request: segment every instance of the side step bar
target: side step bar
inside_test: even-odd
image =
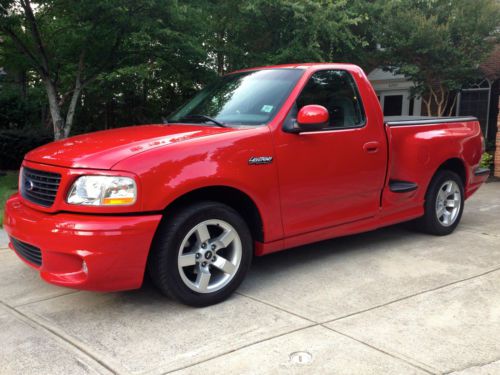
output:
[[[474,172],[475,175],[478,176],[486,175],[490,174],[490,170],[489,168],[479,167]]]
[[[403,193],[410,192],[415,190],[419,187],[416,183],[405,181],[394,180],[390,180],[389,183],[389,187],[391,192],[398,193]]]

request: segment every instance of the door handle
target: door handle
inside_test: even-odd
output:
[[[363,150],[368,153],[377,153],[379,149],[380,145],[381,144],[377,141],[370,141],[372,142],[368,142],[363,145]]]

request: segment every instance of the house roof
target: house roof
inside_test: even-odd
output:
[[[378,68],[374,68],[368,75],[368,79],[373,82],[376,81],[382,81],[399,80],[404,81],[408,80],[404,75],[400,74],[395,74],[392,72]]]

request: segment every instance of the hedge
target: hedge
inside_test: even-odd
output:
[[[37,131],[22,129],[11,129],[9,130],[0,130],[0,170],[15,170],[19,168],[26,153],[35,148],[44,144],[51,142],[54,138],[50,134]]]

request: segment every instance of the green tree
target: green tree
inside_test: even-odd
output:
[[[246,0],[237,2],[230,0],[200,0],[198,10],[200,19],[206,24],[203,39],[210,64],[219,74],[244,67],[271,64],[301,62],[344,61],[352,61],[361,56],[360,51],[368,45],[363,26],[369,20],[366,9],[371,5],[365,1],[355,0]]]
[[[447,108],[451,114],[457,98],[452,96],[465,84],[478,77],[478,66],[491,50],[500,24],[500,7],[498,2],[493,0],[392,0],[378,2],[378,6],[382,9],[375,31],[382,47],[381,60],[386,67],[396,73],[403,74],[415,83],[415,94],[422,96],[428,114],[444,115]]]
[[[55,139],[66,138],[70,133],[73,125],[76,109],[83,89],[102,74],[111,71],[119,62],[123,55],[124,40],[134,32],[140,25],[138,21],[142,12],[152,3],[148,1],[136,2],[132,0],[87,1],[53,0],[32,1],[28,0],[0,0],[0,32],[5,40],[2,50],[3,58],[22,62],[37,73],[46,91],[52,122]]]
[[[217,75],[206,63],[208,54],[202,43],[202,30],[207,26],[196,17],[197,11],[190,2],[155,0],[153,5],[136,17],[142,26],[125,38],[119,63],[111,70],[102,75],[87,87],[84,94],[85,104],[77,117],[77,131],[88,131],[119,126],[160,121],[189,98],[199,88],[212,80]]]

